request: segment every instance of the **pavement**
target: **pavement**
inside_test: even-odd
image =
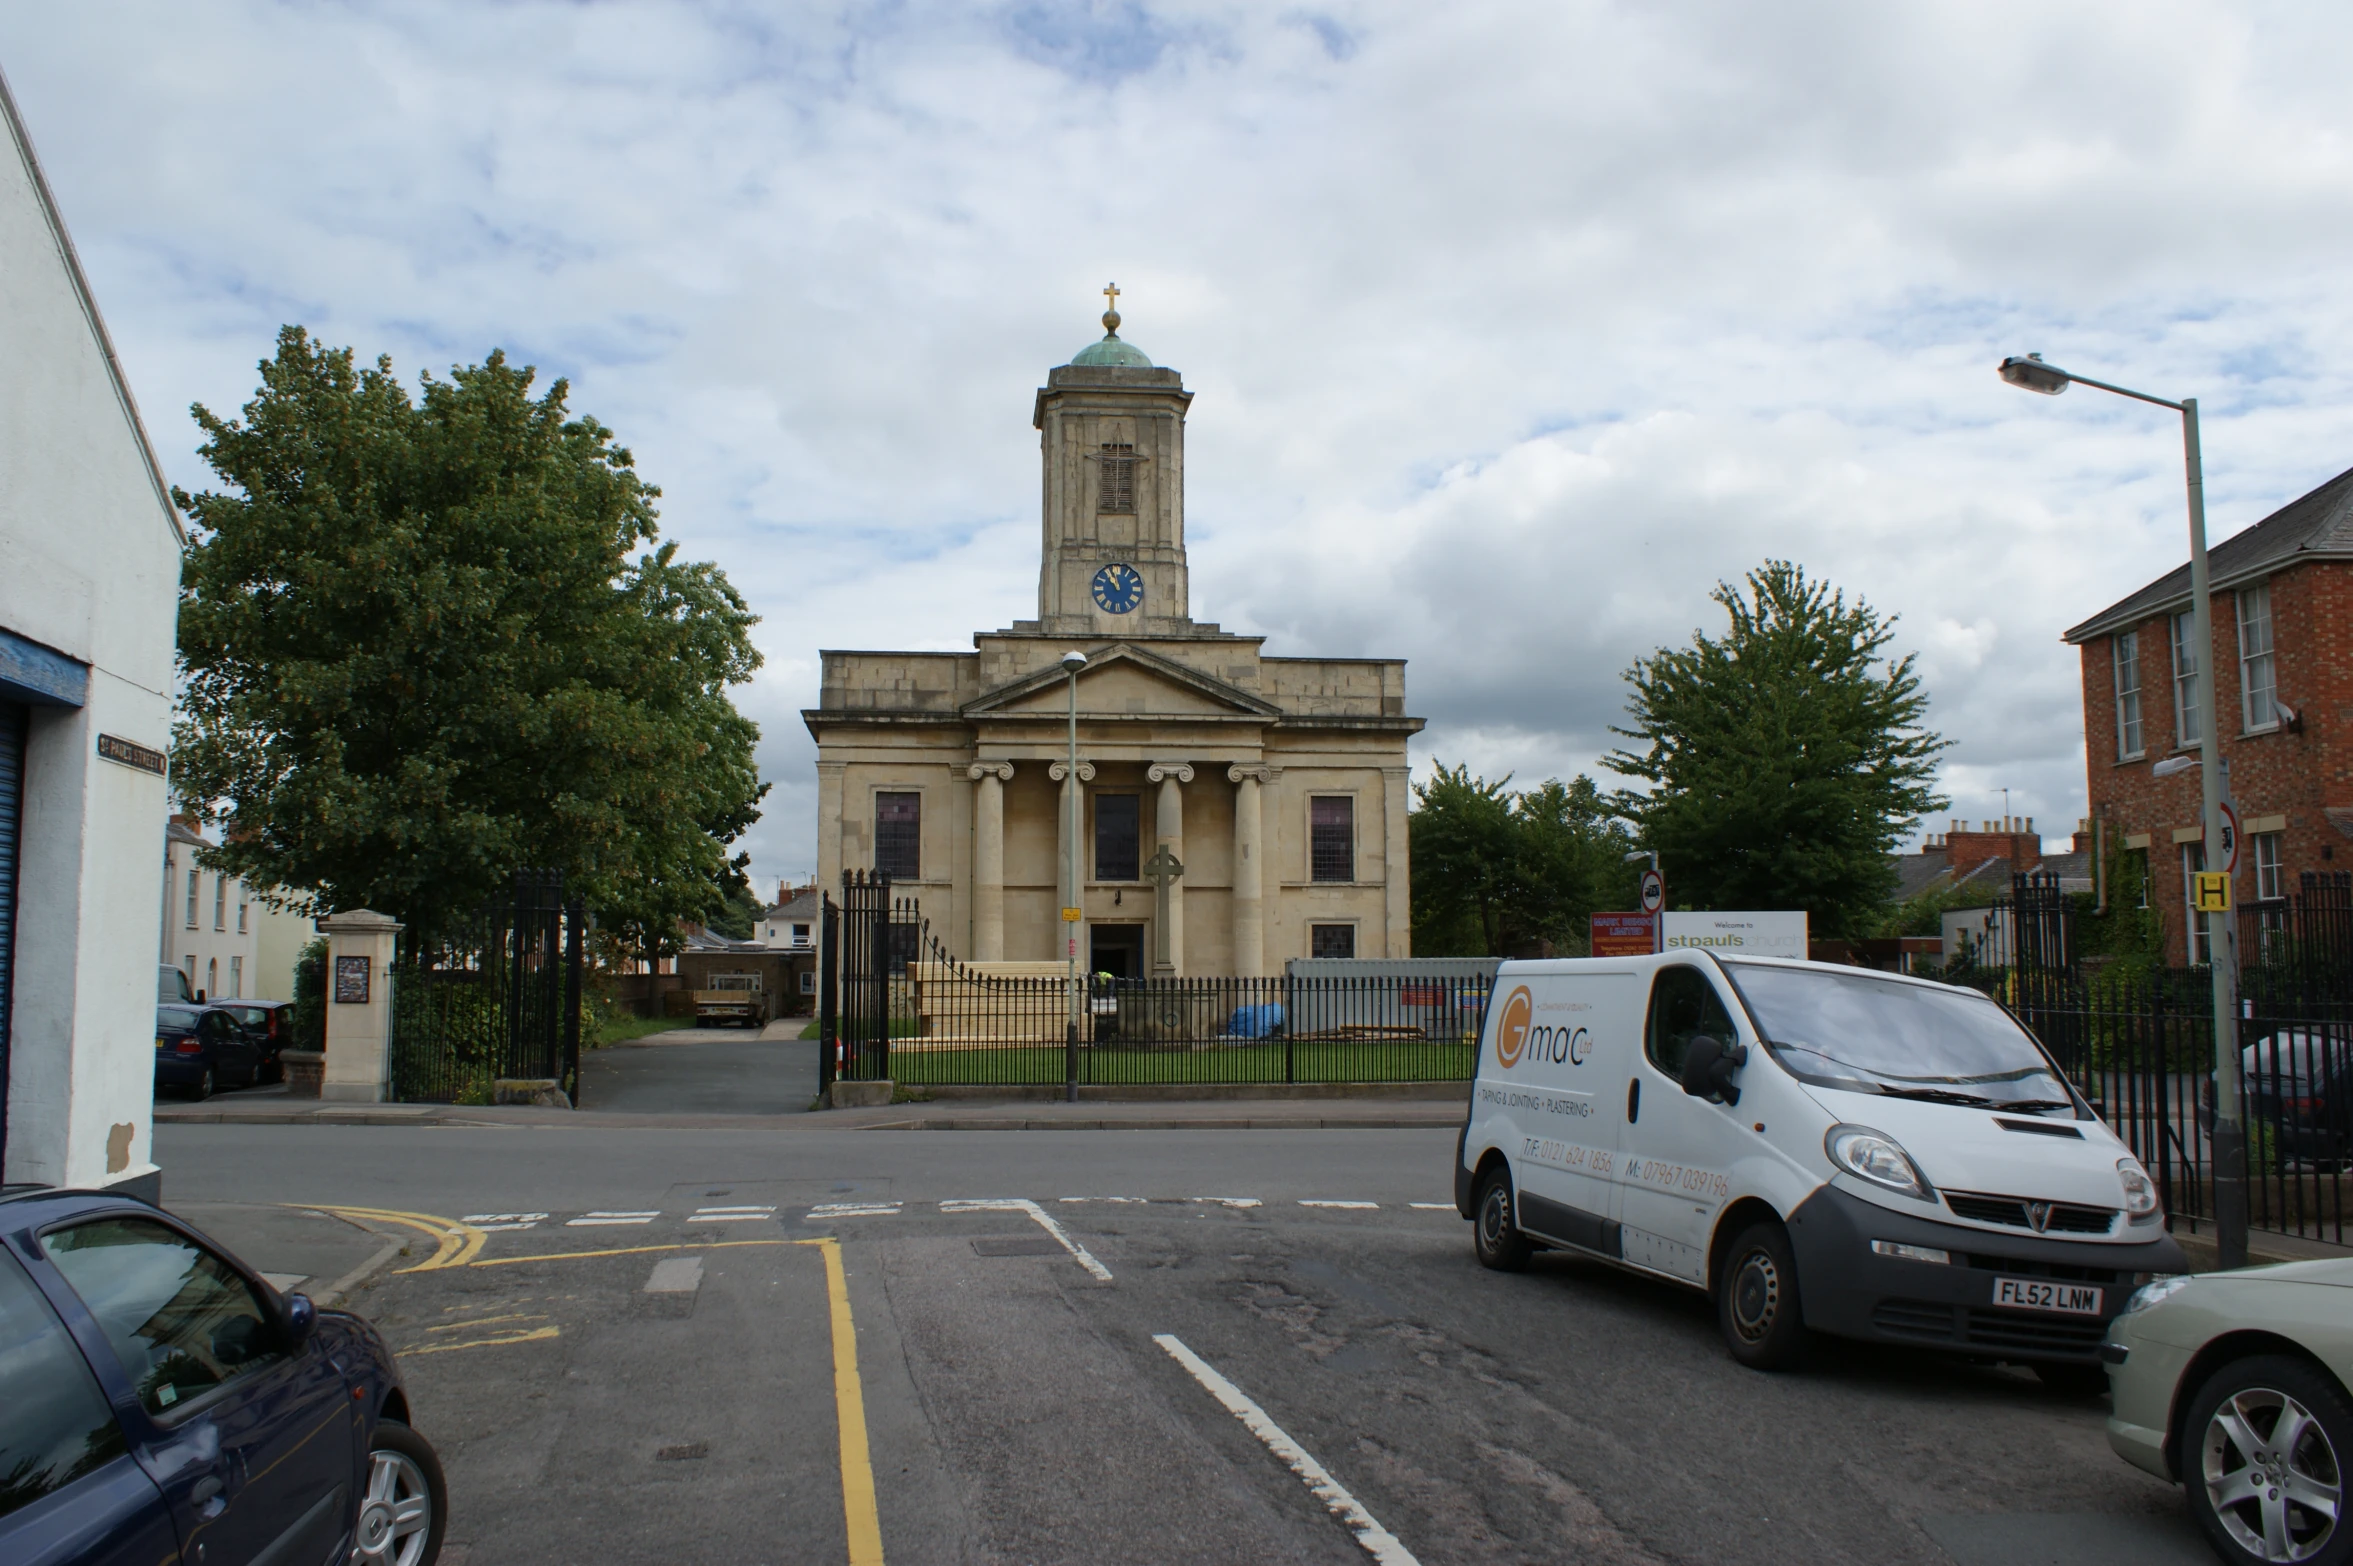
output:
[[[156,1137],[169,1201],[266,1271],[324,1277],[394,1228],[408,1248],[348,1293],[400,1353],[421,1429],[439,1445],[454,1492],[449,1561],[1361,1561],[1376,1543],[1387,1561],[2030,1563],[2165,1565],[2207,1559],[2179,1497],[2106,1450],[2103,1400],[2052,1394],[2021,1369],[1830,1344],[1798,1375],[1759,1376],[1728,1359],[1705,1301],[1673,1287],[1550,1255],[1519,1276],[1477,1268],[1450,1192],[1451,1126],[1346,1130],[1054,1130],[877,1137],[831,1113],[671,1128],[582,1113],[549,1124],[161,1124]]]

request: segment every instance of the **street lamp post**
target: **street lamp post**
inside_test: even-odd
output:
[[[2205,865],[2209,871],[2226,865],[2223,824],[2223,775],[2220,755],[2198,413],[2196,399],[2169,400],[2067,372],[2033,354],[2003,359],[1998,371],[2004,382],[2045,395],[2059,395],[2072,382],[2177,411],[2182,417],[2189,522],[2193,638],[2199,651],[2195,680],[2202,721],[2199,756]],[[2214,1120],[2210,1150],[2218,1263],[2224,1269],[2245,1266],[2247,1223],[2245,1137],[2239,1076],[2236,955],[2232,912],[2210,911],[2205,914],[2214,1028]]]
[[[1085,654],[1075,650],[1065,653],[1060,662],[1067,676],[1068,708],[1067,787],[1064,826],[1065,882],[1062,915],[1065,924],[1068,1014],[1066,1024],[1066,1102],[1078,1100],[1078,1052],[1082,1007],[1077,961],[1080,905],[1080,801],[1076,690],[1077,675],[1089,662]]]

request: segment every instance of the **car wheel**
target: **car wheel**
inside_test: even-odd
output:
[[[2218,1552],[2233,1562],[2293,1562],[2327,1566],[2353,1559],[2353,1528],[2340,1517],[2344,1494],[2343,1460],[2353,1455],[2353,1414],[2332,1382],[2303,1363],[2285,1356],[2256,1356],[2227,1364],[2210,1376],[2192,1400],[2182,1432],[2180,1464],[2193,1513]]]
[[[1493,1270],[1524,1271],[1535,1248],[1517,1226],[1513,1191],[1508,1171],[1498,1166],[1482,1180],[1474,1205],[1474,1253],[1481,1264]]]
[[[446,1486],[440,1462],[430,1443],[405,1424],[386,1419],[378,1421],[371,1443],[366,1481],[351,1560],[369,1566],[432,1566],[442,1545],[446,1524]]]
[[[281,1082],[285,1079],[285,1070],[282,1060],[274,1059],[257,1069],[257,1081],[266,1084],[273,1084]]]
[[[2038,1379],[2049,1390],[2060,1395],[2074,1397],[2094,1397],[2106,1395],[2110,1389],[2106,1368],[2103,1364],[2074,1362],[2055,1363],[2043,1362],[2032,1367]]]
[[[193,1100],[200,1101],[207,1099],[212,1095],[216,1087],[215,1077],[212,1068],[207,1066],[202,1071],[198,1080],[187,1091],[188,1097]]]
[[[1777,1222],[1759,1222],[1743,1230],[1726,1253],[1716,1291],[1720,1328],[1734,1359],[1751,1368],[1770,1371],[1793,1367],[1802,1356],[1805,1339],[1795,1260],[1784,1228]]]

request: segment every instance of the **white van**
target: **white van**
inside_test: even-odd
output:
[[[2067,1082],[2037,1041],[1995,1002],[1972,990],[1834,964],[1680,951],[1655,956],[1504,963],[1495,981],[1456,1169],[1456,1201],[1487,1267],[1520,1269],[1535,1247],[1557,1247],[1707,1291],[1734,1357],[1758,1369],[1791,1365],[1809,1329],[1846,1337],[1926,1346],[2032,1365],[2051,1384],[2081,1391],[2105,1387],[2098,1352],[2109,1322],[2146,1277],[2187,1271],[2148,1174]]]

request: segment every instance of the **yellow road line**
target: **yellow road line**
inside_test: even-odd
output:
[[[513,1313],[428,1327],[423,1330],[436,1333],[469,1330],[508,1322],[525,1321],[543,1321],[547,1319],[543,1313]]]
[[[501,1346],[560,1338],[560,1328],[552,1325],[519,1333],[501,1335],[473,1341],[430,1345],[402,1351],[395,1357],[403,1358],[487,1346]]]
[[[428,1214],[341,1204],[287,1203],[282,1205],[308,1211],[322,1211],[349,1218],[378,1220],[419,1230],[436,1240],[435,1255],[400,1272],[421,1272],[468,1264],[479,1254],[487,1238],[484,1232],[458,1220]]]
[[[839,1447],[850,1566],[882,1566],[883,1557],[860,1375],[857,1364],[855,1331],[839,1244],[833,1236],[795,1242],[818,1245],[824,1260],[830,1308]]]
[[[681,1243],[610,1248],[566,1253],[529,1254],[471,1261],[465,1265],[476,1267],[511,1265],[540,1261],[583,1259],[683,1250],[700,1252],[712,1249],[815,1244],[813,1240],[762,1239],[725,1242]]]

